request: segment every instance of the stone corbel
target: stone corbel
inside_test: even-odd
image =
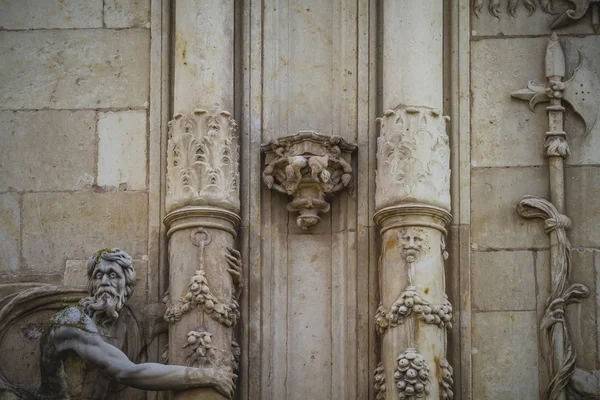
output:
[[[299,227],[306,230],[317,224],[321,218],[318,214],[329,212],[330,204],[326,201],[326,197],[333,195],[348,186],[352,179],[353,170],[351,166],[350,157],[357,147],[338,136],[328,136],[309,131],[304,131],[291,136],[276,139],[261,147],[266,156],[265,162],[266,166],[263,171],[263,180],[268,188],[294,197],[287,207],[290,212],[298,212],[297,223]]]

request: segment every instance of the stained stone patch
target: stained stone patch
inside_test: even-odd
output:
[[[104,23],[107,28],[114,28],[143,27],[148,28],[150,19],[150,0],[104,0]]]
[[[3,29],[45,29],[68,28],[102,28],[102,1],[64,0],[45,0],[41,1],[37,0],[0,0],[0,27]]]

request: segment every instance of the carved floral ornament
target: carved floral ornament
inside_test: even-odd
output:
[[[404,203],[420,203],[439,207],[450,211],[450,157],[449,138],[446,132],[446,123],[449,118],[441,115],[438,110],[422,107],[400,107],[385,112],[383,117],[377,120],[381,125],[381,131],[378,140],[376,180],[377,188],[375,201],[377,209]]]
[[[570,25],[580,20],[590,13],[591,15],[592,26],[595,32],[600,32],[600,0],[522,0],[523,6],[529,17],[537,10],[537,2],[544,13],[559,15],[550,26],[551,29],[559,29]],[[472,10],[478,18],[487,2],[487,9],[490,14],[496,18],[500,19],[501,9],[501,0],[472,0]],[[520,0],[506,0],[506,12],[511,17],[516,17],[519,6]]]
[[[186,206],[217,206],[238,214],[240,208],[239,193],[239,149],[236,123],[229,112],[217,109],[213,111],[198,109],[190,113],[176,113],[169,123],[167,158],[167,181],[166,208],[167,212]]]
[[[294,197],[287,207],[290,212],[299,212],[296,223],[303,229],[309,229],[320,221],[320,213],[329,212],[330,204],[326,201],[326,197],[330,196],[350,185],[353,171],[350,162],[350,157],[357,147],[338,136],[328,136],[309,131],[304,131],[291,136],[276,139],[261,147],[266,156],[265,162],[266,166],[263,171],[263,181],[267,187]]]

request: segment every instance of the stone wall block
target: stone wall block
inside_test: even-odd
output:
[[[529,251],[500,251],[496,252],[473,252],[472,256],[471,271],[473,298],[473,309],[480,311],[521,310],[535,310],[536,302],[535,292],[536,286],[533,254]]]
[[[149,27],[150,15],[150,0],[104,0],[104,23],[107,28]]]
[[[19,195],[15,193],[5,193],[0,195],[0,273],[13,273],[18,272],[20,265],[20,250],[21,238],[20,234],[21,226],[21,212],[19,202]]]
[[[534,79],[540,82],[545,82],[542,69],[544,53],[547,43],[547,37],[530,39],[495,40],[491,39],[472,42],[472,58],[477,61],[472,64],[471,78],[472,96],[471,165],[478,167],[494,167],[542,165],[546,163],[543,152],[544,136],[547,124],[547,116],[543,105],[536,108],[534,113],[521,101],[511,98],[510,93],[521,88],[524,82]]]
[[[113,192],[104,193],[80,192],[78,193],[29,193],[23,196],[23,255],[27,271],[42,274],[63,274],[66,259],[84,259],[99,249],[109,247],[119,247],[137,259],[146,254],[147,244],[147,193]]]
[[[579,167],[577,168],[567,168],[565,172],[566,204],[566,214],[572,219],[572,228],[568,233],[571,243],[575,247],[600,247],[600,211],[600,167]]]
[[[472,224],[471,233],[472,246],[474,250],[483,250],[487,248],[514,248],[523,249],[535,247],[540,248],[549,246],[547,235],[543,232],[543,224],[538,220],[525,220],[516,213],[516,206],[522,196],[528,194],[548,198],[548,173],[546,168],[500,168],[478,169],[472,171],[471,185],[471,220]]]
[[[0,133],[2,137],[2,146],[0,146],[0,190],[34,191],[53,190],[73,190],[93,184],[95,151],[96,146],[95,129],[95,113],[91,111],[39,111],[35,112],[0,112]]]
[[[99,147],[98,152],[98,185],[124,188],[128,190],[146,190],[147,149],[146,130],[146,111],[135,111],[99,113],[98,124]]]
[[[77,108],[141,107],[148,101],[149,87],[149,31],[144,29],[113,30],[101,29],[95,30],[58,30],[52,31],[0,32],[0,85],[3,89],[0,93],[0,104],[4,109]]]
[[[538,363],[537,326],[535,312],[526,311],[524,312],[486,312],[473,314],[472,324],[473,399],[484,400],[538,400]]]
[[[0,29],[42,29],[71,28],[102,28],[102,1],[74,0],[0,0]]]

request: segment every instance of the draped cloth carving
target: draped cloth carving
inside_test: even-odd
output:
[[[573,348],[569,334],[568,324],[565,316],[566,306],[588,296],[589,292],[588,288],[582,284],[573,284],[569,287],[569,278],[571,266],[570,243],[565,231],[571,227],[571,221],[567,216],[559,213],[554,205],[545,199],[533,196],[524,196],[519,202],[517,210],[520,216],[524,218],[539,218],[544,219],[544,229],[551,236],[552,270],[558,272],[552,275],[552,291],[547,303],[544,317],[540,329],[546,332],[545,338],[548,343],[550,352],[548,363],[553,365],[554,354],[559,344],[555,342],[559,337],[564,356],[560,365],[554,367],[553,375],[548,388],[549,400],[557,399],[561,392],[565,389],[575,370],[576,355]],[[555,335],[554,330],[560,330],[563,335]]]

